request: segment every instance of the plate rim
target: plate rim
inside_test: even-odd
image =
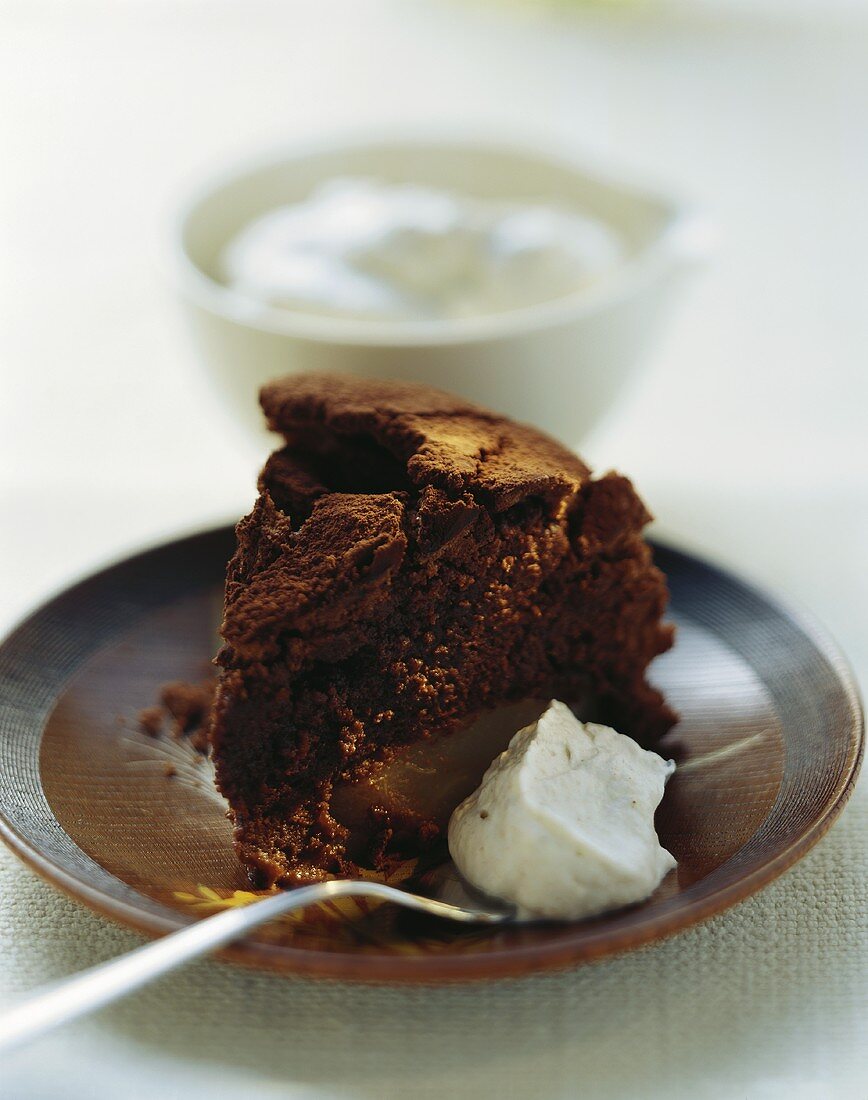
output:
[[[410,955],[396,953],[324,951],[244,940],[219,950],[214,957],[273,972],[311,978],[379,984],[439,984],[507,978],[569,968],[659,942],[723,912],[774,881],[814,847],[836,821],[852,793],[865,752],[865,722],[859,689],[851,666],[826,628],[805,608],[711,560],[661,539],[648,539],[654,550],[711,573],[770,607],[778,616],[788,619],[830,665],[847,706],[846,759],[839,776],[814,819],[787,846],[737,878],[700,897],[686,900],[684,891],[677,904],[645,924],[605,931],[578,944],[567,935],[560,940],[501,947],[481,953]],[[74,875],[20,833],[4,805],[0,805],[0,839],[30,868],[62,892],[115,923],[154,939],[194,923],[196,918],[161,905],[164,914],[139,908]],[[13,649],[25,630],[47,614],[58,602],[122,566],[163,550],[227,534],[235,524],[222,524],[151,544],[137,552],[120,557],[55,592],[17,622],[0,643],[0,656]]]

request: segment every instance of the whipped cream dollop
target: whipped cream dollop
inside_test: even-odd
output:
[[[524,202],[476,197],[430,186],[362,178],[337,178],[321,184],[304,200],[270,210],[246,225],[227,243],[217,263],[223,283],[259,304],[308,313],[376,320],[441,320],[502,312],[564,296],[609,272],[625,258],[625,242],[602,220],[579,211],[531,200]]]
[[[579,722],[566,704],[553,700],[538,720],[516,733],[506,750],[490,765],[479,788],[454,811],[448,827],[449,850],[460,873],[479,890],[514,904],[521,918],[580,919],[646,899],[677,862],[660,844],[654,826],[654,814],[675,765],[606,726]]]

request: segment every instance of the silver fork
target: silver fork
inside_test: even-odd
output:
[[[227,944],[275,918],[314,903],[344,897],[366,897],[394,903],[409,909],[466,924],[503,924],[517,919],[513,908],[469,891],[452,873],[438,876],[437,897],[426,897],[380,883],[351,880],[334,880],[271,895],[242,907],[230,909],[196,923],[30,995],[0,1014],[0,1052],[7,1052],[85,1014],[93,1012],[191,960]]]

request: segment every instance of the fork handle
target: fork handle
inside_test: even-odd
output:
[[[349,896],[366,896],[399,903],[403,906],[458,920],[478,920],[475,915],[445,903],[419,897],[381,883],[341,880],[324,882],[268,896],[242,907],[231,909],[201,920],[119,957],[53,984],[14,1005],[0,1015],[0,1052],[6,1052],[46,1033],[58,1026],[101,1008],[179,966],[235,940],[256,927],[288,912],[325,900]]]

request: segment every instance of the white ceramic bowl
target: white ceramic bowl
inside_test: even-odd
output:
[[[348,140],[290,151],[239,167],[207,182],[185,204],[176,223],[173,263],[188,315],[207,368],[235,414],[259,434],[264,430],[256,395],[262,383],[288,373],[312,370],[426,382],[539,426],[569,444],[575,444],[611,405],[647,350],[683,276],[702,254],[706,232],[697,217],[663,196],[621,180],[600,178],[563,156],[525,146],[483,143],[461,139],[391,137]],[[220,283],[216,276],[218,258],[225,243],[250,220],[276,206],[301,199],[323,180],[346,175],[435,185],[483,197],[548,200],[589,212],[609,222],[628,244],[628,258],[612,275],[568,296],[510,312],[460,320],[383,322],[318,316],[256,305]]]

